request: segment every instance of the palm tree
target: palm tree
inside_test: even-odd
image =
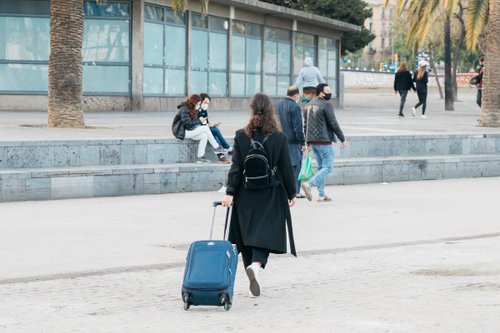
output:
[[[482,106],[481,111],[479,125],[486,127],[500,127],[500,88],[500,74],[499,76],[500,65],[500,0],[489,0],[489,14],[486,32],[486,39],[485,68],[483,86]],[[484,9],[478,8],[482,17],[486,16]],[[470,42],[472,46],[473,41]]]
[[[83,0],[51,0],[50,5],[50,50],[48,74],[49,78],[48,93],[48,127],[85,128],[82,95],[82,74],[83,70],[82,59],[82,45],[84,25],[84,17]],[[173,5],[176,10],[184,10],[187,0],[174,0]],[[200,0],[202,14],[208,11],[208,0]],[[99,2],[104,0],[95,0]]]
[[[48,74],[48,127],[66,127],[81,128],[85,127],[83,114],[82,91],[82,47],[84,14],[83,9],[83,0],[51,0],[50,7],[50,50]]]
[[[486,63],[483,86],[483,100],[487,103],[481,108],[480,126],[495,127],[500,127],[500,103],[499,92],[495,90],[498,86],[500,74],[498,65],[499,37],[500,29],[498,19],[499,21],[500,0],[468,0],[466,4],[466,35],[465,40],[467,47],[471,50],[475,49],[485,28],[487,30],[485,43],[487,47],[485,59]],[[433,20],[439,10],[443,10],[450,16],[462,0],[397,0],[396,10],[399,16],[406,9],[409,26],[407,44],[413,43],[414,50],[424,43],[428,31],[434,22]],[[390,0],[386,0],[387,5]]]

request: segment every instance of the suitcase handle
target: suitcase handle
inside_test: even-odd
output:
[[[213,213],[212,220],[209,237],[209,240],[212,240],[213,235],[213,231],[215,219],[215,215],[217,206],[223,205],[221,201],[214,201],[212,205],[214,208]],[[230,212],[231,207],[228,207],[226,214],[224,230],[224,235],[223,240],[226,240],[226,236],[228,227],[228,224]]]

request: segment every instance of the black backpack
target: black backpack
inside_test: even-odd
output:
[[[270,136],[266,136],[262,142],[250,138],[250,147],[247,155],[244,161],[244,169],[243,173],[244,181],[244,188],[251,190],[258,190],[273,187],[275,183],[275,175],[277,168],[271,168],[266,150],[263,145]]]

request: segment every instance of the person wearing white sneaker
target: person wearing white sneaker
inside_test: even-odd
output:
[[[290,209],[295,203],[296,183],[290,158],[288,140],[287,136],[281,132],[271,99],[266,94],[258,93],[252,99],[250,105],[250,118],[246,127],[237,131],[234,139],[233,150],[233,162],[228,174],[226,194],[222,200],[222,206],[227,207],[233,206],[228,238],[235,245],[242,256],[243,262],[249,281],[249,290],[252,297],[261,296],[262,290],[259,274],[266,267],[270,253],[281,254],[287,253],[287,231],[291,255],[296,255]],[[265,178],[271,180],[256,188],[252,178],[244,176],[256,170],[261,170],[254,164],[251,171],[252,165],[245,163],[251,146],[255,147],[255,142],[259,142],[264,150],[268,163],[268,167],[275,171]]]
[[[412,109],[412,115],[416,117],[416,109],[422,105],[422,114],[421,118],[426,118],[425,114],[426,108],[427,93],[428,75],[426,70],[428,63],[425,61],[420,62],[418,71],[413,75],[413,80],[416,84],[416,90],[419,101]]]

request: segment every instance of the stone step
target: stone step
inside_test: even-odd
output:
[[[174,192],[203,191],[218,190],[225,182],[230,165],[215,163],[205,164],[187,163],[176,163],[172,164],[139,164],[48,168],[0,169],[0,201],[40,200],[131,195],[154,194]],[[449,155],[412,157],[413,156],[394,157],[336,158],[333,170],[326,180],[327,185],[374,183],[455,178],[500,176],[500,154],[476,154],[459,156]]]
[[[181,141],[174,139],[128,139],[126,140],[85,140],[63,141],[6,141],[0,142],[0,168],[40,168],[63,167],[97,166],[101,165],[162,164],[195,162],[196,158],[197,144],[190,140]],[[489,154],[500,153],[500,134],[447,134],[445,135],[413,135],[373,136],[356,136],[348,138],[349,144],[346,149],[341,150],[335,145],[335,156],[343,158],[436,155]],[[213,161],[217,158],[209,144],[205,156]]]

